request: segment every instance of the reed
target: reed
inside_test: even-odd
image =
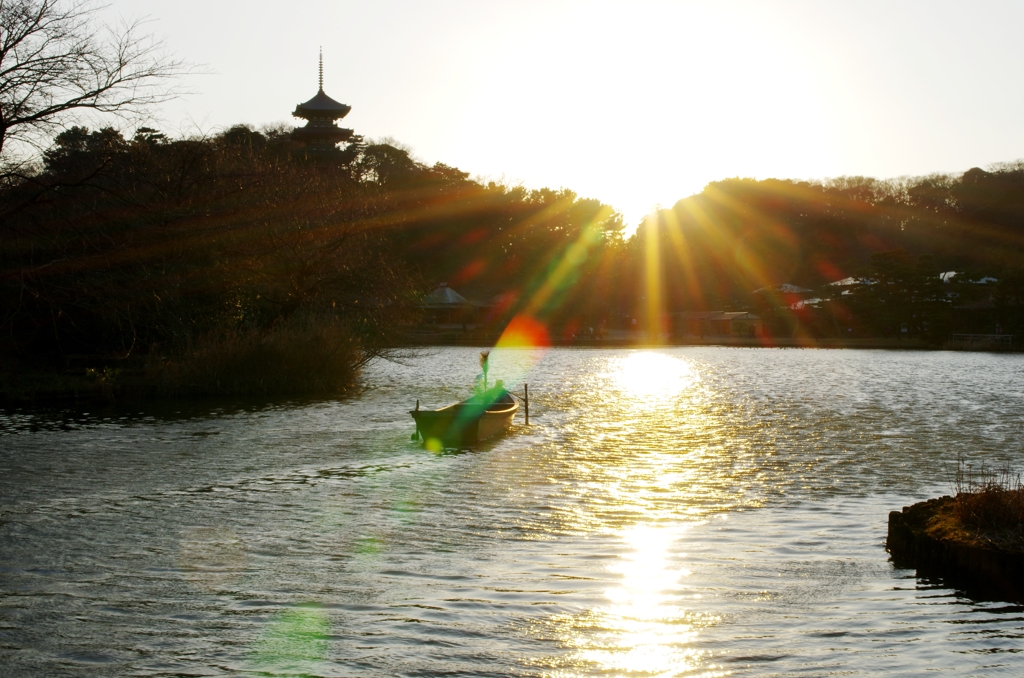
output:
[[[326,317],[306,317],[278,325],[269,330],[240,329],[210,333],[200,338],[177,359],[166,363],[162,377],[163,389],[167,395],[243,396],[301,395],[326,395],[343,393],[352,387],[364,359],[358,341],[338,322]]]
[[[1020,474],[1015,472],[1008,466],[992,470],[984,465],[977,469],[960,459],[953,482],[955,492],[952,515],[964,529],[974,532],[976,536],[997,545],[1015,548],[1024,547],[1024,487]]]

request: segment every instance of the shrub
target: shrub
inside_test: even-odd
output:
[[[202,337],[178,359],[166,364],[165,390],[171,395],[252,396],[315,394],[322,395],[343,393],[352,386],[364,361],[363,353],[354,337],[338,322],[328,317],[308,317],[280,324],[269,330],[243,329],[210,333]]]
[[[1024,543],[1024,488],[1020,474],[1016,474],[1008,467],[998,470],[990,470],[983,466],[977,471],[960,459],[954,482],[955,495],[953,510],[954,515],[964,528],[987,533],[991,541]]]

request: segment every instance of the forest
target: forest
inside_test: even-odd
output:
[[[308,155],[285,128],[256,131],[240,126],[207,138],[169,139],[154,129],[141,128],[129,139],[115,130],[72,127],[57,135],[37,171],[7,183],[0,203],[0,328],[3,353],[26,364],[59,369],[81,364],[112,380],[120,365],[144,366],[148,378],[172,393],[338,391],[372,358],[391,355],[404,345],[404,331],[417,323],[417,302],[439,276],[484,294],[548,285],[550,272],[567,252],[580,259],[537,312],[548,313],[591,297],[576,284],[581,276],[599,277],[597,266],[612,264],[621,246],[621,219],[608,207],[565,191],[534,191],[473,182],[461,171],[442,165],[424,167],[395,145],[357,141],[338,153]]]
[[[777,180],[725,179],[648,217],[629,239],[614,208],[566,189],[530,189],[475,180],[453,166],[421,164],[396,142],[354,141],[333,154],[307,154],[285,126],[263,130],[237,126],[209,137],[172,139],[144,126],[128,139],[115,129],[70,128],[56,135],[35,172],[5,186],[0,204],[0,336],[3,353],[26,364],[61,369],[86,366],[101,381],[129,364],[172,393],[336,391],[349,385],[362,364],[408,345],[408,331],[422,323],[418,302],[442,280],[483,305],[501,299],[490,319],[495,337],[513,316],[526,314],[544,325],[553,337],[571,337],[575,327],[628,328],[635,317],[645,326],[681,310],[750,310],[762,316],[771,337],[910,336],[941,346],[953,331],[1021,333],[1024,202],[1024,164],[1014,163],[964,173],[887,181],[852,176],[816,183]],[[777,291],[783,283],[807,289],[802,305]],[[828,285],[845,277],[870,284]],[[972,304],[984,313],[957,313]],[[958,272],[944,283],[941,272]]]
[[[1021,303],[1024,296],[1024,163],[1013,162],[953,175],[934,175],[893,180],[847,177],[813,183],[782,180],[729,179],[710,183],[701,193],[684,199],[646,220],[629,243],[633,255],[626,258],[636,280],[654,272],[666,306],[672,310],[721,308],[750,309],[763,315],[776,335],[843,336],[841,323],[858,336],[895,336],[904,326],[908,334],[942,346],[952,332],[1022,333]],[[793,300],[775,291],[785,283],[807,289],[808,302],[795,311]],[[852,278],[861,284],[840,286],[828,284]]]

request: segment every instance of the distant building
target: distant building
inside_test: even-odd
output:
[[[744,312],[702,311],[700,312],[678,312],[672,314],[673,331],[676,336],[714,337],[760,337],[764,335],[763,321],[759,316]]]
[[[876,284],[877,280],[861,277],[849,277],[828,283],[830,287],[838,288],[840,291],[840,296],[847,296],[853,294],[854,289]]]
[[[337,127],[334,121],[344,118],[350,111],[351,107],[336,101],[327,95],[323,89],[323,63],[321,50],[319,70],[319,91],[314,97],[304,103],[298,104],[292,116],[307,120],[307,124],[293,131],[292,138],[306,144],[307,151],[313,153],[328,153],[337,151],[337,144],[349,140],[353,135],[353,130]]]
[[[813,290],[786,283],[773,287],[765,287],[754,290],[753,294],[775,307],[787,307],[793,310],[800,310],[806,307],[812,307],[821,302],[820,298],[810,298]]]
[[[457,324],[478,322],[482,306],[469,301],[449,286],[446,282],[442,282],[438,287],[422,299],[418,306],[424,312],[426,323],[431,324]]]

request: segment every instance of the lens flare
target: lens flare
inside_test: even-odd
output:
[[[254,659],[255,666],[259,671],[275,674],[322,675],[323,663],[326,659],[330,622],[326,612],[317,605],[303,605],[286,610],[273,621],[256,648]]]
[[[659,219],[655,214],[647,219],[648,234],[645,243],[645,264],[646,314],[648,341],[658,343],[662,338],[664,305],[662,299],[661,260],[659,230]]]
[[[453,286],[457,286],[475,279],[481,275],[486,270],[487,262],[481,258],[477,258],[467,264],[452,277],[450,284]]]
[[[500,337],[490,356],[491,373],[495,379],[501,379],[508,388],[520,384],[534,367],[542,358],[551,344],[549,333],[545,325],[531,316],[520,314],[513,318]]]
[[[540,322],[529,316],[519,315],[514,318],[504,330],[496,345],[496,349],[525,348],[534,348],[545,349],[550,346],[550,341],[546,327]]]

